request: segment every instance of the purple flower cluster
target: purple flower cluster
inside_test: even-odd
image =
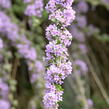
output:
[[[4,100],[0,100],[0,109],[10,109],[10,103],[8,101]]]
[[[6,79],[5,76],[3,76],[1,77],[0,75],[0,109],[10,109],[10,101],[8,99],[9,90],[10,90],[8,85],[6,81],[8,81],[3,79]]]
[[[43,0],[24,0],[24,3],[28,4],[27,5],[27,6],[25,10],[25,15],[30,16],[34,16],[41,17],[42,16],[43,6]]]
[[[77,59],[77,61],[76,59],[74,63],[77,67],[76,72],[77,73],[81,75],[84,73],[85,75],[88,71],[88,66],[87,65],[83,60]]]
[[[75,12],[71,7],[73,0],[49,0],[48,4],[46,5],[46,9],[49,13],[49,20],[50,20],[54,23],[50,25],[49,25],[46,30],[46,37],[49,41],[49,43],[50,44],[46,45],[46,53],[47,69],[47,73],[45,76],[46,83],[45,88],[46,88],[45,92],[44,99],[43,101],[46,109],[57,109],[58,107],[58,102],[63,100],[62,99],[63,89],[62,90],[61,84],[62,84],[64,79],[70,74],[71,74],[72,70],[72,65],[70,61],[68,59],[68,50],[69,49],[65,48],[71,44],[72,36],[66,28],[66,27],[70,25],[71,23],[75,18]]]
[[[3,96],[1,97],[6,98],[7,95],[9,91],[9,88],[7,84],[1,79],[0,80],[0,96]]]
[[[49,25],[46,30],[46,38],[50,41],[56,40],[61,42],[62,43],[66,46],[69,46],[71,44],[72,36],[69,31],[65,28],[63,29],[59,29],[54,23],[53,25]],[[57,38],[57,36],[58,36],[58,37]]]
[[[74,0],[50,0],[47,5],[46,8],[46,10],[50,13],[49,18],[49,20],[56,22],[57,24],[61,24],[64,28],[64,26],[69,26],[71,23],[75,18],[74,14],[75,16],[75,12],[72,8],[71,5],[73,1]]]
[[[5,12],[0,11],[0,33],[8,37],[9,40],[16,41],[18,38],[19,37],[18,32],[19,31],[17,25],[11,22],[10,18],[4,13]]]
[[[77,11],[81,13],[86,13],[88,11],[88,7],[87,3],[83,0],[79,0],[78,4],[77,5]]]
[[[35,61],[37,58],[37,56],[35,48],[33,48],[31,43],[23,34],[19,40],[20,43],[19,43],[16,45],[18,49],[18,51],[21,55],[27,59],[29,59],[31,61]]]
[[[13,42],[13,46],[14,44],[18,50],[18,51],[21,55],[27,59],[31,60],[35,60],[37,56],[35,49],[34,47],[33,49],[31,42],[23,35],[19,34],[19,29],[17,25],[11,22],[11,20],[5,13],[1,12],[0,13],[1,18],[0,16],[0,23],[1,21],[0,26],[0,33],[7,37],[9,40]]]
[[[1,15],[0,20],[0,33],[7,37],[11,42],[12,40],[12,45],[13,45],[18,49],[18,53],[26,59],[27,59],[28,63],[30,68],[29,67],[30,71],[32,71],[33,73],[33,69],[39,69],[36,71],[34,71],[35,72],[31,75],[34,75],[34,73],[42,72],[44,69],[42,62],[41,62],[37,59],[37,55],[36,50],[33,46],[32,48],[32,43],[27,39],[25,35],[21,34],[19,34],[20,31],[17,25],[11,22],[11,19],[4,13],[0,11],[0,17]]]
[[[11,0],[0,0],[0,7],[5,8],[11,8]]]

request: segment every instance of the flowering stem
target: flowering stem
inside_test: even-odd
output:
[[[51,20],[52,24],[49,25],[46,30],[46,37],[49,41],[49,44],[46,45],[46,56],[47,68],[46,70],[47,72],[45,77],[46,83],[45,85],[46,89],[43,102],[44,100],[45,108],[48,109],[58,109],[58,104],[61,100],[62,101],[63,88],[61,87],[61,83],[62,85],[64,79],[72,72],[72,67],[71,63],[68,58],[68,51],[67,47],[71,44],[72,36],[66,28],[66,27],[70,25],[71,23],[75,18],[75,12],[71,7],[73,0],[49,0],[48,4],[46,6],[46,10],[48,11],[49,15],[49,20]]]

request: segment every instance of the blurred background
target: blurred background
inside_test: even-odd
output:
[[[0,0],[0,109],[44,109],[42,99],[43,99],[44,87],[45,61],[45,46],[48,42],[45,36],[45,28],[49,25],[48,14],[44,8],[48,0],[36,0],[39,3],[34,4],[35,0],[20,0]],[[72,44],[69,48],[70,59],[72,63],[73,70],[71,75],[66,79],[62,87],[64,88],[63,102],[60,102],[60,106],[59,109],[109,109],[109,20],[109,0],[75,0],[72,6],[76,13],[76,18],[74,22],[68,28],[71,33],[73,37]]]

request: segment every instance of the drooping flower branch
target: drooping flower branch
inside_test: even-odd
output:
[[[31,109],[29,108],[34,109],[39,108],[38,106],[40,102],[40,105],[43,109],[42,96],[43,98],[44,86],[44,79],[43,81],[44,75],[44,62],[43,65],[41,61],[40,60],[41,59],[42,61],[42,57],[39,60],[38,62],[37,60],[34,67],[31,63],[30,65],[30,69],[34,70],[32,71],[34,72],[35,69],[37,69],[37,73],[36,73],[32,73],[31,78],[31,83],[34,89],[34,95],[31,99],[29,103],[29,107],[27,108]],[[33,27],[32,27],[34,24],[34,29],[41,28],[43,27],[40,27],[41,17],[42,19],[43,5],[44,5],[43,0],[24,0],[25,5],[26,4],[25,15],[29,17],[29,19],[28,23],[30,24],[32,30]],[[39,31],[38,34],[36,32],[35,40],[37,36],[38,39],[42,33],[40,35]]]
[[[7,48],[4,43],[2,39],[0,37],[0,109],[4,109],[2,108],[7,109],[11,109],[11,107],[13,103],[14,102],[10,100],[9,96],[11,88],[10,89],[8,82],[9,84],[10,78],[10,73],[11,67],[8,61],[8,58],[9,60],[11,56],[10,55],[9,57],[10,53],[11,52],[7,51]],[[8,53],[5,53],[6,52]]]
[[[81,108],[88,109],[92,109],[93,107],[93,102],[90,97],[90,93],[87,93],[87,88],[89,84],[87,86],[87,81],[86,77],[87,79],[89,69],[88,69],[86,57],[87,57],[88,49],[86,42],[87,37],[85,29],[87,28],[88,29],[87,19],[85,15],[88,11],[89,10],[88,5],[85,1],[86,0],[78,0],[74,6],[77,13],[77,15],[75,16],[77,16],[75,20],[76,20],[76,24],[70,26],[71,33],[73,36],[74,43],[72,44],[71,51],[72,59],[73,59],[72,61],[73,65],[74,69],[73,67],[73,72],[74,72],[72,76],[72,79],[75,84],[74,83],[75,88],[73,88],[73,89],[76,94],[76,99],[78,103],[79,104],[83,107]],[[88,32],[88,34],[91,34],[91,32]],[[94,31],[97,29],[93,30],[93,34],[94,32]],[[78,86],[78,91],[77,89]]]
[[[46,37],[49,41],[49,44],[46,45],[46,56],[47,66],[46,73],[47,71],[45,78],[46,82],[45,86],[46,88],[45,92],[44,99],[43,101],[46,109],[57,109],[58,107],[58,102],[62,101],[62,98],[63,90],[61,86],[61,83],[62,85],[64,79],[70,74],[71,74],[72,70],[72,65],[68,58],[68,51],[67,47],[71,44],[72,36],[66,28],[66,27],[70,25],[75,18],[75,11],[71,8],[73,0],[49,0],[48,4],[46,5],[46,9],[49,13],[49,20],[51,20],[52,24],[49,25],[46,30]]]
[[[13,47],[17,48],[19,54],[26,59],[29,67],[30,73],[31,71],[30,75],[31,81],[33,84],[37,83],[37,86],[35,85],[36,88],[38,86],[40,88],[44,87],[42,86],[40,78],[41,78],[42,75],[43,77],[42,72],[44,72],[44,70],[43,63],[39,60],[37,55],[36,50],[32,45],[31,41],[27,39],[25,35],[22,33],[21,33],[19,28],[16,24],[11,21],[10,17],[8,17],[5,13],[0,11],[0,17],[1,15],[0,20],[1,21],[0,28],[0,33],[4,36],[11,42],[11,46],[15,46]],[[38,81],[40,80],[40,82]]]

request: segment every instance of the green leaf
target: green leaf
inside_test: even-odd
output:
[[[60,91],[63,91],[64,90],[61,85],[55,84],[56,89]]]

